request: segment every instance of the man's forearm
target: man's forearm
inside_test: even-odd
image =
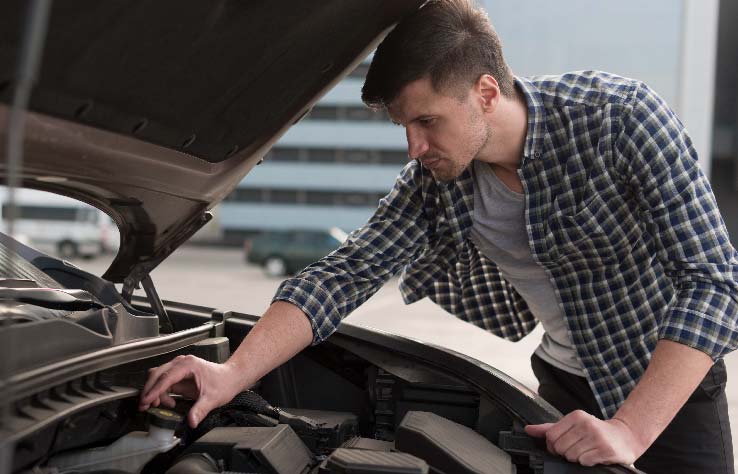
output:
[[[277,301],[272,304],[242,342],[226,364],[237,367],[238,373],[243,375],[243,389],[250,387],[265,375],[275,368],[284,363],[311,343],[313,335],[310,323],[303,311],[293,304],[282,301]]]
[[[653,443],[668,425],[702,380],[713,363],[712,359],[705,353],[682,344],[667,340],[659,340],[647,369],[642,378],[613,418],[626,424],[636,436],[638,436],[645,449]]]
[[[525,430],[530,436],[545,437],[549,451],[563,456],[568,460],[586,465],[619,463],[630,464],[637,460],[664,430],[698,385],[712,365],[712,360],[708,355],[684,345],[666,340],[660,340],[657,345],[645,374],[612,419],[603,421],[581,410],[570,413],[557,422],[526,426]]]

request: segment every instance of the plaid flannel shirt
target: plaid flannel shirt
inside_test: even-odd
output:
[[[665,103],[643,83],[600,72],[578,72],[555,77],[515,78],[528,103],[528,131],[519,173],[524,188],[526,227],[533,258],[548,272],[559,299],[575,349],[604,416],[612,416],[643,375],[658,339],[669,339],[700,350],[717,360],[735,348],[738,341],[738,255],[731,245],[709,183],[698,166],[695,150],[680,121]],[[474,196],[472,166],[451,183],[438,182],[414,160],[403,169],[392,191],[381,200],[374,216],[338,249],[282,284],[274,299],[288,301],[300,307],[310,319],[316,344],[332,334],[343,318],[377,291],[389,277],[401,271],[400,287],[406,304],[428,297],[453,315],[510,340],[519,340],[533,329],[537,322],[518,293],[501,276],[495,264],[479,252],[470,239]]]

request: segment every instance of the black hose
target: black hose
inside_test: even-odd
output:
[[[255,392],[248,390],[237,395],[227,406],[246,409],[258,414],[268,416],[272,418],[279,419],[279,411],[269,404],[265,399]]]

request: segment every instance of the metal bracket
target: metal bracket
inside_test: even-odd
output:
[[[174,331],[173,325],[153,284],[153,281],[148,273],[141,281],[144,290],[155,314],[159,315],[160,322],[164,329],[164,333],[173,333]]]
[[[225,323],[227,319],[233,315],[233,311],[226,311],[214,310],[211,314],[211,320],[214,324],[213,328],[211,331],[210,337],[225,337]]]

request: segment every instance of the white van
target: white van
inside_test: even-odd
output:
[[[14,235],[45,252],[55,252],[60,258],[92,257],[117,251],[119,244],[119,232],[112,220],[103,212],[93,207],[75,200],[43,192],[23,189],[16,191],[16,218],[14,224]],[[2,198],[2,224],[0,224],[0,231],[7,232],[8,226],[9,204],[7,200],[7,190],[3,187],[0,191]]]

